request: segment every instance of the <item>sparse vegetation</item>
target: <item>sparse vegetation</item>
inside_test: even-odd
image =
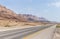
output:
[[[56,26],[56,28],[60,28],[60,26]]]
[[[56,27],[56,28],[60,28],[60,24],[59,23]]]
[[[12,27],[10,25],[6,25],[3,27]]]

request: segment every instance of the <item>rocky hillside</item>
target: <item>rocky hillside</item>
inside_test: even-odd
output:
[[[30,22],[50,22],[48,20],[42,17],[38,17],[33,15],[25,14],[18,14],[19,18],[21,15],[21,17],[25,17],[23,18]]]
[[[0,5],[0,20],[8,20],[19,21],[27,21],[25,20],[24,19],[23,17],[19,17],[16,13],[9,9],[8,9],[4,6]]]
[[[17,14],[11,10],[6,8],[5,6],[0,5],[0,20],[8,20],[19,21],[20,23],[20,21],[24,22],[22,21],[27,22],[49,22],[44,18],[42,18],[35,16],[27,14]]]
[[[43,24],[50,23],[52,23],[46,19],[42,17],[38,17],[30,14],[17,14],[11,10],[7,8],[4,6],[0,5],[0,24],[1,26],[4,25],[2,26],[10,24],[8,25],[15,25],[13,26],[18,25],[35,25],[38,24],[36,25],[40,24],[39,25],[43,23]]]

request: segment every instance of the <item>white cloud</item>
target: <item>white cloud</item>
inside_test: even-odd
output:
[[[53,6],[59,8],[60,6],[60,2],[54,2],[47,5],[49,6]]]

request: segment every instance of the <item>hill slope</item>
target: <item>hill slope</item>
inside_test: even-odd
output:
[[[27,14],[17,14],[11,10],[6,8],[5,6],[0,5],[0,25],[15,25],[13,26],[18,25],[26,24],[27,25],[32,24],[36,25],[37,22],[37,24],[42,23],[40,24],[44,23],[48,23],[51,22],[45,19],[46,18],[38,17],[33,15]]]
[[[11,10],[6,8],[6,7],[0,5],[0,20],[5,20],[5,19],[9,20],[20,21],[25,21],[23,17],[20,17],[15,13]]]

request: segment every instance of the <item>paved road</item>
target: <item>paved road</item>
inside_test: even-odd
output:
[[[44,29],[51,27],[52,26],[37,26],[33,27],[27,28],[14,30],[4,31],[0,32],[0,39],[23,39],[23,37],[24,37],[37,32]]]

